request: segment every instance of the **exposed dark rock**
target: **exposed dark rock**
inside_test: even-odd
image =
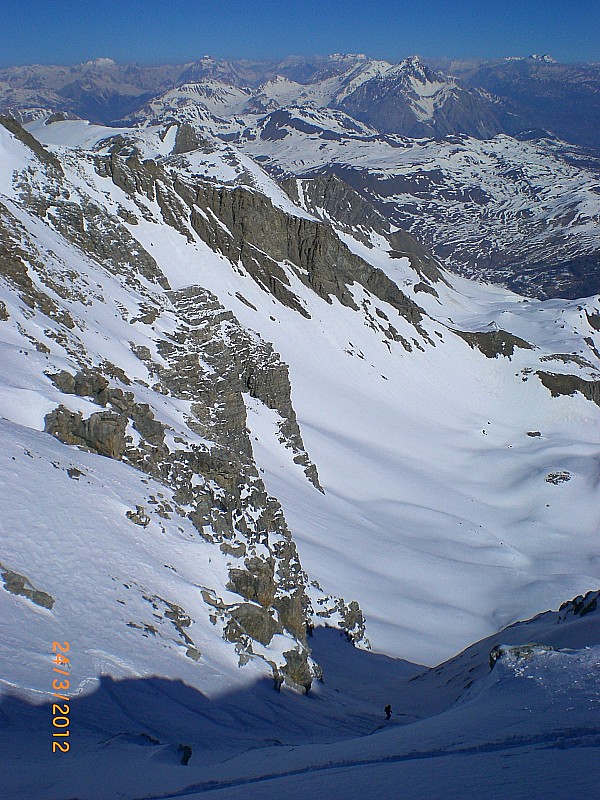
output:
[[[600,313],[594,313],[590,315],[586,310],[586,317],[589,324],[595,331],[600,332]]]
[[[4,588],[9,592],[13,594],[23,596],[30,600],[37,605],[44,608],[52,609],[55,601],[50,595],[35,588],[26,577],[7,568],[0,564],[0,574],[2,578]]]
[[[143,506],[137,505],[135,512],[131,511],[126,511],[126,517],[136,524],[144,528],[146,528],[150,523],[150,517],[147,515]]]
[[[600,381],[587,381],[578,376],[573,375],[549,373],[542,371],[537,371],[536,373],[545,387],[550,391],[553,397],[557,397],[561,395],[572,395],[579,391],[585,397],[600,406]]]
[[[190,220],[195,230],[211,247],[221,252],[235,263],[240,261],[261,287],[270,292],[281,302],[307,316],[299,300],[289,289],[289,280],[280,263],[288,263],[301,280],[328,303],[334,296],[344,305],[357,309],[348,287],[357,282],[395,308],[413,325],[418,326],[422,318],[422,310],[383,273],[350,252],[328,225],[305,218],[290,216],[274,206],[268,198],[241,187],[231,190],[207,184],[197,184],[192,187],[177,179],[173,186],[192,210]],[[210,210],[224,226],[226,230],[209,214],[195,211],[193,206]]]
[[[274,578],[274,564],[272,559],[265,561],[256,557],[245,560],[246,569],[230,569],[230,581],[228,588],[249,600],[254,601],[265,607],[272,605],[277,587]]]
[[[435,282],[443,280],[438,263],[414,237],[402,230],[393,231],[391,224],[376,208],[336,174],[332,173],[321,176],[284,179],[281,184],[294,202],[301,203],[306,210],[325,220],[334,224],[369,246],[371,242],[368,234],[372,231],[385,237],[389,242],[391,256],[396,257],[408,257],[414,270],[430,281]],[[418,286],[428,286],[424,291],[436,292],[426,284],[422,283]],[[302,190],[302,194],[297,190],[300,183]]]
[[[44,125],[48,126],[54,123],[68,120],[69,119],[73,119],[75,115],[70,115],[61,111],[52,114],[45,120]]]
[[[286,681],[296,686],[302,687],[307,695],[312,685],[313,675],[307,663],[305,654],[294,650],[283,653],[287,663],[281,669]]]
[[[210,293],[196,286],[170,295],[179,315],[185,324],[172,338],[170,343],[160,345],[161,353],[175,368],[161,371],[161,380],[175,394],[194,400],[193,411],[198,419],[210,418],[211,437],[217,436],[220,442],[251,457],[252,449],[246,430],[246,413],[243,392],[259,399],[268,407],[277,411],[281,418],[280,429],[282,441],[291,448],[310,481],[321,491],[317,473],[305,450],[292,402],[288,369],[268,343],[258,341],[243,330],[231,312],[227,312]],[[198,368],[198,357],[200,353],[203,360],[213,368],[214,372],[206,374]]]
[[[381,299],[389,303],[418,328],[423,311],[383,273],[350,252],[328,225],[304,218],[291,216],[275,207],[267,197],[242,187],[233,190],[201,182],[191,185],[176,175],[172,178],[154,161],[142,161],[138,151],[122,137],[117,136],[109,156],[97,157],[97,169],[134,197],[139,192],[160,204],[165,221],[190,239],[189,224],[212,249],[218,250],[235,263],[240,262],[261,287],[284,304],[307,317],[307,312],[290,287],[290,281],[282,264],[289,264],[299,278],[328,303],[335,296],[342,304],[356,308],[348,287],[358,282]],[[416,259],[417,267],[432,280],[440,279],[437,263],[408,235],[400,231],[389,235],[392,248],[397,254]],[[339,182],[345,192],[356,194]]]
[[[355,644],[360,642],[368,648],[370,648],[370,644],[366,638],[365,633],[365,628],[366,622],[357,601],[352,601],[348,604],[338,598],[321,598],[318,602],[322,608],[316,611],[316,617],[326,619],[337,614],[339,619],[338,625],[351,643]]]
[[[181,757],[180,762],[183,765],[187,765],[189,762],[192,755],[192,748],[188,745],[178,745],[178,753]]]
[[[365,620],[357,601],[351,601],[347,607],[343,603],[340,609],[343,621],[343,627],[350,641],[360,641],[365,632]]]
[[[140,151],[132,142],[122,135],[116,135],[109,140],[102,141],[102,148],[109,146],[109,155],[97,156],[95,164],[97,172],[102,176],[111,178],[115,185],[134,198],[138,194],[142,194],[152,201],[156,200],[155,186],[157,177],[163,175],[162,170],[154,160],[143,160]]]
[[[562,483],[567,482],[572,478],[569,472],[565,470],[562,471],[560,471],[549,473],[546,478],[546,481],[555,485],[558,485]]]
[[[91,415],[88,419],[84,419],[80,413],[73,412],[61,405],[45,417],[45,431],[66,444],[79,446],[103,456],[115,459],[121,459],[126,449],[125,432],[128,420],[125,416],[108,412],[99,412]]]
[[[135,214],[129,210],[122,207],[120,207],[117,212],[118,216],[126,222],[131,225],[135,225],[139,224],[139,221]]]
[[[595,365],[588,360],[577,354],[573,353],[566,354],[562,353],[552,354],[540,357],[540,362],[559,361],[565,364],[575,364],[581,367],[595,369]]]
[[[245,602],[230,611],[230,618],[225,635],[231,641],[237,641],[241,635],[246,635],[266,646],[270,643],[275,633],[281,633],[283,629],[265,608]]]
[[[404,61],[388,75],[376,76],[364,82],[346,96],[336,105],[354,118],[368,124],[385,133],[397,133],[411,137],[442,137],[449,134],[462,133],[479,138],[490,138],[504,130],[497,106],[489,100],[489,96],[476,89],[466,89],[432,70],[414,57]],[[412,103],[419,98],[413,85],[431,83],[446,83],[445,91],[430,116],[424,120],[415,113]]]
[[[184,123],[178,126],[174,147],[172,152],[174,155],[181,154],[193,151],[202,147],[205,143],[193,126],[187,123]]]
[[[85,368],[74,375],[64,370],[49,376],[53,383],[61,392],[90,398],[94,401],[102,405],[106,405],[106,398],[103,394],[109,385],[107,380],[98,372],[89,368]]]
[[[96,156],[95,164],[98,174],[109,178],[136,202],[139,194],[143,195],[150,200],[158,203],[165,222],[173,227],[189,239],[191,235],[184,221],[187,215],[177,195],[170,190],[171,182],[163,167],[152,159],[142,159],[141,152],[121,135],[113,137],[109,155]],[[142,215],[146,215],[147,211],[144,206],[138,204]],[[169,287],[161,272],[163,289]],[[145,256],[151,257],[144,251]]]
[[[423,292],[431,294],[436,297],[439,296],[436,290],[431,286],[421,281],[414,285],[413,289],[415,293]]]
[[[45,164],[53,168],[60,175],[64,175],[62,166],[58,158],[47,150],[31,133],[24,128],[13,118],[0,115],[0,124],[2,125],[24,144]]]
[[[163,444],[165,431],[164,425],[154,418],[154,414],[148,405],[135,403],[133,392],[124,392],[118,388],[109,388],[109,382],[97,369],[85,368],[73,375],[64,370],[49,377],[57,388],[64,393],[87,397],[97,404],[104,406],[110,406],[121,414],[125,414],[133,423],[133,427],[152,445],[159,446]]]
[[[535,349],[533,345],[522,339],[506,331],[501,330],[482,332],[470,332],[455,330],[453,331],[468,343],[473,348],[477,347],[487,358],[496,358],[500,355],[510,358],[514,353],[515,348],[528,349]]]
[[[572,601],[573,613],[577,616],[582,617],[597,610],[598,608],[598,602],[599,592],[589,592],[584,596],[579,596]]]
[[[0,300],[0,321],[7,321],[9,318],[9,314],[6,306],[4,302]]]

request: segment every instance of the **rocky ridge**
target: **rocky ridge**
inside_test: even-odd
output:
[[[158,514],[166,531],[180,515],[190,519],[201,537],[215,545],[229,565],[228,591],[243,598],[241,602],[226,602],[209,587],[204,590],[205,610],[237,649],[241,663],[256,655],[253,649],[258,642],[261,657],[268,661],[277,684],[284,680],[307,691],[319,668],[310,660],[306,636],[315,612],[309,594],[319,596],[319,613],[339,625],[356,641],[364,639],[364,622],[358,608],[310,586],[278,502],[268,495],[254,463],[246,423],[245,395],[259,399],[280,416],[280,438],[316,489],[321,491],[317,471],[305,450],[292,403],[287,368],[270,345],[245,329],[210,293],[197,286],[173,292],[151,255],[132,239],[119,217],[109,217],[90,198],[69,183],[56,157],[40,159],[46,152],[12,121],[8,127],[35,156],[34,169],[19,172],[14,181],[19,208],[3,208],[1,267],[4,280],[15,287],[22,304],[20,314],[35,320],[36,333],[21,331],[40,353],[54,353],[54,342],[67,357],[69,367],[45,372],[60,396],[60,403],[45,416],[44,429],[62,442],[128,464],[172,488],[174,504],[154,501],[127,516],[136,524],[146,527],[152,514]],[[83,308],[105,300],[97,288],[89,298],[86,276],[61,273],[22,225],[23,213],[46,223],[71,248],[89,259],[101,292],[110,291],[111,281],[137,293],[138,316],[117,302],[115,315],[125,323],[150,331],[168,317],[170,333],[149,346],[131,343],[131,350],[146,374],[144,381],[130,379],[121,365],[99,360],[89,349]],[[130,153],[117,155],[114,149],[108,162],[97,159],[96,165],[133,196],[140,193],[153,202],[164,190],[159,181],[160,169]],[[176,433],[158,412],[161,397],[190,406],[183,425]],[[291,641],[281,660],[265,652],[275,634],[285,633]],[[71,397],[86,399],[97,411],[74,410]],[[200,657],[192,639],[186,651],[191,658]],[[20,326],[12,309],[4,318]],[[168,200],[158,203],[168,220]]]
[[[204,248],[242,280],[235,299],[246,309],[257,309],[243,293],[243,280],[250,280],[274,306],[308,321],[320,306],[346,309],[380,337],[388,352],[425,353],[448,339],[464,338],[486,356],[517,360],[524,349],[532,351],[532,363],[539,364],[538,348],[508,329],[492,333],[445,320],[443,298],[454,290],[436,261],[406,234],[393,228],[372,206],[336,177],[285,181],[288,199],[263,175],[269,194],[259,190],[257,175],[243,171],[230,183],[195,176],[198,165],[221,153],[171,125],[147,133],[145,153],[139,132],[116,131],[80,151],[35,145],[12,122],[3,142],[18,166],[11,176],[12,195],[5,195],[2,267],[4,282],[15,291],[3,317],[46,362],[37,377],[53,399],[40,424],[59,441],[119,461],[161,483],[173,495],[132,503],[125,517],[144,531],[157,517],[166,534],[183,518],[191,522],[199,539],[213,547],[228,576],[221,586],[202,585],[203,607],[192,608],[146,587],[144,597],[175,629],[189,659],[202,658],[202,649],[190,634],[192,620],[204,613],[236,650],[241,663],[257,658],[267,663],[277,687],[282,680],[307,691],[320,669],[310,659],[308,634],[315,623],[336,624],[355,642],[366,644],[365,618],[358,604],[325,591],[304,569],[280,503],[266,488],[249,433],[248,406],[254,399],[276,416],[278,441],[289,453],[310,491],[322,497],[321,479],[306,449],[292,400],[291,374],[275,347],[242,323],[194,273],[182,280],[176,271],[162,270],[183,257],[176,247],[172,258],[150,254],[157,229],[168,231],[177,247]],[[578,313],[592,348],[597,346],[593,311],[583,320],[583,306]],[[577,380],[590,381],[596,368],[592,362],[577,364]],[[132,635],[148,635],[147,622],[130,619]],[[169,140],[176,151],[147,153],[151,140],[160,148]],[[366,357],[349,341],[348,357]],[[115,328],[109,341],[104,314]],[[564,381],[575,366],[563,362]],[[377,255],[384,267],[371,264],[369,253]],[[534,371],[529,365],[522,371],[524,383]],[[109,343],[98,349],[96,338]]]
[[[220,61],[207,57],[193,64],[148,68],[101,59],[74,67],[24,67],[5,70],[6,92],[0,92],[0,108],[23,120],[57,119],[76,114],[112,124],[121,118],[128,125],[186,123],[195,130],[194,137],[231,142],[262,162],[276,177],[336,174],[356,189],[393,224],[409,232],[459,274],[500,283],[530,296],[575,298],[597,292],[598,253],[597,228],[597,143],[589,114],[595,114],[598,77],[595,65],[562,65],[543,57],[513,58],[492,62],[424,62],[415,56],[394,64],[357,55],[335,55],[325,59],[289,59],[279,62]],[[174,152],[183,153],[191,144],[184,144],[187,130]],[[567,95],[569,112],[563,112]]]

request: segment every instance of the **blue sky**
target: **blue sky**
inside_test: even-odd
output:
[[[528,0],[497,2],[465,0],[345,0],[302,0],[217,0],[52,0],[0,0],[0,61],[2,65],[32,63],[76,63],[104,55],[119,61],[137,61],[145,63],[186,62],[208,54],[218,57],[261,58],[363,51],[370,56],[396,60],[413,54],[462,58],[549,53],[561,61],[600,61],[600,0]]]

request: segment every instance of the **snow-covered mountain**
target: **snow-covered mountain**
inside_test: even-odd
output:
[[[241,147],[276,175],[310,177],[333,174],[341,177],[381,210],[392,222],[401,226],[423,242],[450,267],[464,275],[506,284],[530,295],[578,297],[598,291],[598,255],[600,248],[600,201],[598,191],[600,163],[597,155],[549,138],[535,138],[521,141],[504,135],[485,140],[462,136],[415,140],[397,136],[382,136],[372,129],[360,130],[345,117],[342,124],[326,109],[289,108],[266,115],[242,133]]]
[[[488,91],[499,97],[506,112],[504,119],[509,134],[518,131],[510,125],[510,117],[529,119],[528,127],[551,129],[558,137],[579,145],[599,149],[600,107],[598,103],[600,88],[600,63],[561,64],[550,55],[546,54],[519,58],[512,57],[494,60],[474,61],[455,61],[443,59],[432,62],[432,66],[456,76],[463,85]]]
[[[596,597],[598,581],[598,387],[600,379],[600,304],[598,299],[541,302],[450,275],[422,246],[338,177],[295,178],[277,184],[250,154],[252,128],[241,147],[190,120],[179,123],[162,107],[155,125],[115,128],[74,120],[32,122],[26,129],[6,118],[0,127],[0,474],[3,510],[0,516],[2,751],[12,797],[55,798],[61,779],[69,797],[135,797],[280,791],[300,797],[314,776],[326,797],[332,780],[350,797],[377,773],[389,783],[418,772],[412,752],[435,759],[448,750],[463,777],[474,753],[486,753],[482,781],[502,775],[497,753],[515,754],[519,781],[532,757],[546,798],[552,763],[590,765],[597,754],[597,678],[589,678],[597,659]],[[50,698],[52,641],[70,642],[71,760],[55,761],[39,721]],[[337,109],[325,112],[341,141],[372,139],[368,128]],[[490,672],[490,651],[495,644],[525,645],[531,638],[559,650],[506,651]],[[583,597],[557,615],[489,635],[577,595]],[[21,743],[27,735],[36,767],[23,776]],[[523,712],[524,685],[543,712],[534,718]],[[380,730],[384,704],[403,715]],[[434,667],[477,640],[486,640],[442,667]],[[193,754],[188,773],[180,776],[185,747]],[[594,786],[587,772],[578,779],[581,790]],[[579,682],[569,695],[562,674]]]
[[[273,110],[274,105],[310,102],[323,106],[339,107],[384,132],[423,136],[455,133],[486,137],[495,133],[517,134],[525,130],[549,130],[563,140],[597,149],[600,77],[598,64],[560,64],[547,55],[524,58],[510,57],[493,61],[463,61],[447,59],[428,59],[426,63],[414,55],[395,64],[358,54],[336,54],[326,57],[291,57],[278,61],[220,60],[206,56],[193,63],[170,65],[119,64],[106,57],[71,66],[30,65],[0,69],[0,110],[25,121],[45,113],[64,112],[103,123],[112,122],[138,109],[149,100],[188,84],[216,83],[251,91],[265,110]]]
[[[393,222],[411,232],[459,274],[497,282],[532,296],[573,298],[598,292],[598,153],[559,141],[542,129],[527,129],[528,119],[512,113],[509,127],[502,120],[505,112],[499,97],[477,88],[468,91],[455,80],[432,71],[415,57],[396,65],[362,58],[338,63],[303,83],[278,75],[257,86],[239,85],[230,69],[216,78],[214,65],[193,73],[205,75],[201,82],[182,85],[151,100],[127,118],[126,124],[164,125],[169,122],[190,123],[200,137],[236,143],[276,177],[336,174],[352,185]],[[505,135],[519,130],[519,137]]]
[[[597,147],[599,81],[597,65],[563,65],[546,55],[486,62],[435,60],[429,66],[415,55],[395,64],[358,54],[323,57],[290,58],[279,61],[219,60],[206,56],[191,64],[145,67],[102,58],[72,67],[31,66],[0,69],[0,109],[22,121],[83,117],[98,122],[131,126],[188,123],[196,129],[196,139],[235,141],[273,175],[337,174],[351,184],[391,220],[415,235],[459,274],[500,283],[530,296],[575,298],[598,292],[598,158]]]
[[[342,109],[359,120],[368,123],[383,133],[395,133],[411,137],[440,136],[459,132],[483,138],[489,137],[502,131],[503,127],[497,114],[493,97],[477,89],[468,90],[458,85],[456,80],[430,70],[418,57],[414,56],[393,67],[389,64],[387,69],[370,70],[367,79],[348,87],[343,93],[334,98],[330,104]]]

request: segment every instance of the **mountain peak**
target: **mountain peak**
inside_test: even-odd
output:
[[[361,53],[356,54],[346,53],[348,54],[340,53],[329,54],[328,58],[329,60],[342,61],[364,61],[368,60],[367,54]]]
[[[88,61],[83,64],[84,67],[100,67],[98,68],[116,66],[116,62],[112,59],[108,57],[101,57]]]
[[[398,68],[415,75],[423,76],[423,79],[426,79],[426,67],[418,55],[414,55],[401,61]]]
[[[403,60],[390,70],[389,76],[394,76],[411,82],[416,81],[424,84],[430,82],[435,82],[443,79],[438,76],[428,67],[423,62],[418,55],[414,55]]]
[[[540,61],[540,62],[556,64],[558,61],[548,54],[541,54],[543,55],[536,54],[532,54],[527,58],[530,60]]]

